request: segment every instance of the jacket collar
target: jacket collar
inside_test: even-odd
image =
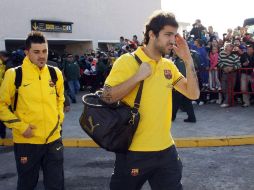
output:
[[[143,47],[138,47],[138,49],[134,52],[142,61],[143,62],[153,63],[157,63],[156,61],[151,58],[147,55],[145,53],[143,49],[145,48]],[[162,57],[161,57],[158,63],[161,62],[162,61]]]
[[[31,69],[38,72],[43,72],[47,69],[47,65],[45,63],[45,66],[41,69],[36,65],[33,63],[31,61],[28,57],[29,56],[26,56],[23,61],[22,67]]]

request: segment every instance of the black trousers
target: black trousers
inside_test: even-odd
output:
[[[38,181],[40,168],[42,169],[43,173],[43,177],[45,190],[64,190],[64,182],[63,159],[63,146],[62,141],[63,140],[59,139],[55,141],[48,144],[43,145],[31,144],[26,144],[14,143],[14,152],[15,156],[18,175],[17,190],[34,190],[36,186]]]
[[[4,139],[6,136],[6,127],[2,121],[0,121],[0,137]]]
[[[196,120],[196,119],[193,107],[191,100],[187,98],[183,95],[180,93],[176,91],[173,91],[173,99],[172,103],[173,105],[172,116],[172,120],[175,120],[177,112],[179,108],[183,108],[183,110],[187,112],[188,118],[188,119],[192,120]]]
[[[162,151],[150,152],[144,152],[130,151],[125,154],[116,154],[116,158],[114,172],[111,178],[110,185],[110,190],[140,190],[145,182],[148,181],[150,185],[152,190],[182,190],[181,178],[182,176],[182,164],[177,152],[175,146],[172,146]]]

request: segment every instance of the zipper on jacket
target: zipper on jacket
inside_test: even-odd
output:
[[[42,85],[43,81],[41,81],[41,75],[39,74],[40,85],[41,95],[41,99],[43,114],[43,124],[44,134],[44,138],[46,138],[46,127],[45,116],[45,112],[43,100],[44,95],[43,94],[43,90]]]

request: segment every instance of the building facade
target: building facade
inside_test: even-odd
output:
[[[1,0],[0,17],[0,49],[13,50],[22,47],[27,34],[32,30],[43,30],[49,42],[49,48],[60,53],[68,52],[70,53],[81,54],[90,49],[95,49],[99,47],[105,47],[119,42],[119,37],[122,36],[130,40],[135,33],[140,41],[143,37],[142,33],[144,28],[144,24],[147,18],[154,10],[161,9],[161,0],[130,0],[126,1],[122,0],[48,0],[41,1],[37,0]]]

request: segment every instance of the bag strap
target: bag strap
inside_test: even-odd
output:
[[[58,79],[56,71],[54,67],[55,66],[48,65],[48,69],[51,77],[51,81],[54,83],[57,97],[59,97],[58,92],[57,94],[56,83]]]
[[[15,68],[14,67],[16,75],[15,78],[15,83],[14,83],[16,88],[15,92],[14,103],[12,111],[14,112],[16,109],[18,97],[18,90],[21,85],[22,81],[22,68],[23,67],[19,66]]]
[[[48,65],[49,72],[51,77],[52,82],[55,84],[56,84],[57,80],[58,80],[55,68],[52,66]]]
[[[142,93],[144,81],[143,79],[140,83],[140,84],[136,97],[134,102],[133,113],[135,114],[137,113],[140,106],[140,104]],[[137,61],[140,66],[142,63],[141,59],[135,54],[134,55],[132,54],[130,55],[134,56],[135,60]]]

